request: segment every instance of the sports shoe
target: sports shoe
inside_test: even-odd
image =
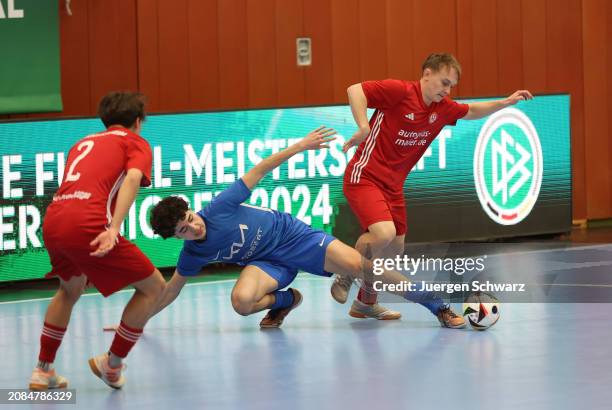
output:
[[[68,380],[61,376],[56,374],[55,369],[51,369],[47,372],[37,367],[33,370],[32,375],[30,379],[29,385],[29,389],[38,391],[42,390],[53,389],[67,388],[68,384]]]
[[[89,360],[89,365],[93,373],[111,387],[116,389],[120,389],[124,385],[125,381],[122,371],[126,367],[125,365],[115,368],[110,367],[109,360],[109,353],[104,353],[90,359]]]
[[[380,320],[396,320],[401,318],[401,312],[391,310],[377,303],[372,305],[366,304],[356,299],[353,303],[349,312],[349,315],[355,318],[374,318]]]
[[[301,293],[297,290],[292,288],[288,288],[293,292],[294,300],[291,306],[284,308],[273,309],[269,310],[265,317],[264,317],[260,323],[260,328],[276,328],[280,327],[283,322],[284,318],[288,315],[290,311],[298,307],[301,303],[303,299]]]
[[[336,274],[335,278],[330,290],[332,296],[338,303],[342,304],[346,303],[350,289],[353,283],[353,277]]]
[[[440,323],[444,327],[457,329],[466,327],[466,321],[460,316],[455,313],[451,308],[449,304],[445,304],[438,310],[437,317]]]

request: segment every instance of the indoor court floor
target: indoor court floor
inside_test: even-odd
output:
[[[110,347],[112,333],[102,331],[103,326],[115,323],[132,292],[124,291],[105,299],[98,294],[84,295],[76,306],[56,362],[56,369],[70,380],[70,387],[76,389],[76,405],[67,408],[90,409],[333,409],[428,409],[435,408],[472,409],[607,409],[612,401],[612,303],[504,303],[502,299],[500,322],[486,332],[444,329],[426,309],[410,303],[389,304],[404,315],[400,321],[358,320],[346,315],[350,304],[338,305],[329,295],[331,280],[301,273],[294,284],[304,294],[304,303],[287,317],[281,329],[260,331],[258,324],[264,312],[245,318],[233,312],[229,298],[234,279],[189,284],[173,304],[149,322],[142,337],[127,360],[126,386],[115,392],[92,374],[86,360]],[[25,388],[38,352],[40,329],[48,300],[27,300],[0,303],[2,367],[0,382],[2,388]],[[564,292],[599,292],[596,300],[603,300],[602,292],[612,294],[612,244],[599,244],[570,249],[552,249],[529,252],[529,261],[561,271],[554,279]],[[23,405],[1,405],[22,409]]]

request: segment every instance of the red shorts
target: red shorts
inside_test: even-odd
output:
[[[392,193],[381,188],[371,181],[366,180],[362,177],[358,184],[353,184],[344,182],[343,187],[343,191],[351,208],[358,219],[363,230],[367,231],[369,226],[377,222],[388,221],[393,221],[396,231],[396,235],[404,235],[407,229],[405,203],[403,192],[399,193]]]
[[[131,284],[147,278],[155,271],[155,267],[136,245],[122,237],[111,251],[102,258],[88,255],[96,249],[88,245],[103,229],[97,233],[78,231],[64,234],[57,229],[52,228],[45,217],[43,229],[43,238],[51,260],[52,270],[45,277],[58,276],[66,282],[73,277],[85,274],[89,280],[105,297]]]

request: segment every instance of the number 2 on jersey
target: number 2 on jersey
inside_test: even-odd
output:
[[[90,140],[87,140],[78,145],[77,148],[78,151],[82,151],[75,159],[72,163],[69,169],[66,177],[66,181],[77,181],[80,177],[81,174],[78,172],[75,173],[75,169],[78,163],[88,155],[91,151],[94,145],[94,141]]]

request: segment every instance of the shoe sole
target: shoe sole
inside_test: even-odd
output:
[[[270,325],[264,324],[260,324],[260,328],[263,329],[279,329],[282,324],[282,322],[277,325],[271,324]]]
[[[46,385],[42,385],[29,383],[29,389],[32,390],[37,391],[41,391],[48,390],[48,386]]]
[[[61,384],[57,386],[53,386],[51,387],[46,385],[34,384],[30,383],[32,384],[29,384],[29,390],[38,391],[43,391],[57,389],[62,389],[67,388],[68,384],[66,383]]]
[[[363,319],[369,318],[373,318],[379,320],[397,320],[401,318],[401,314],[397,315],[387,315],[379,317],[365,315],[365,314],[358,312],[349,311],[349,315],[354,318]]]
[[[462,325],[453,326],[449,325],[441,324],[442,327],[452,329],[461,329],[466,327],[467,325],[468,324],[464,322]]]
[[[56,386],[51,386],[40,384],[30,383],[29,386],[29,390],[38,391],[42,391],[58,389],[64,389],[68,387],[68,383],[64,382]]]
[[[271,324],[269,325],[260,323],[260,328],[263,329],[272,329],[279,328],[282,324],[284,320],[284,317],[283,320],[280,322],[276,324]],[[300,298],[298,302],[298,303],[291,307],[291,308],[287,314],[287,315],[293,310],[297,308],[302,302],[303,298],[300,292]]]
[[[103,379],[102,374],[99,370],[95,362],[94,358],[90,358],[88,362],[91,370],[92,372],[109,386],[112,388],[119,390],[123,386],[115,386]]]

